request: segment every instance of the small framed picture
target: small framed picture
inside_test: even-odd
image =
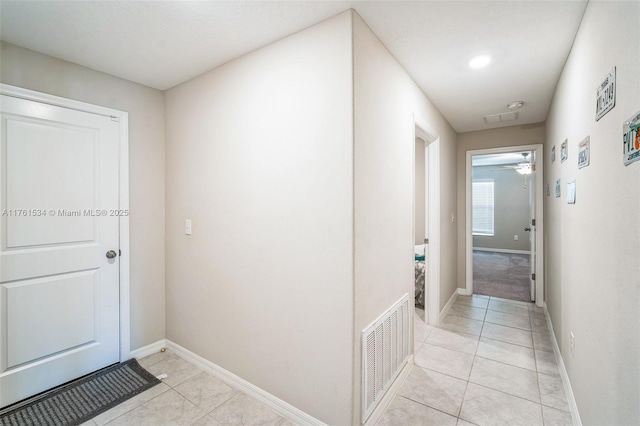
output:
[[[551,150],[551,163],[553,164],[555,162],[556,156],[556,146],[554,145]]]
[[[550,195],[550,185],[548,182],[546,185],[546,194],[548,198]]]
[[[576,198],[576,180],[567,183],[567,203],[570,204],[575,204]]]
[[[556,198],[559,198],[561,195],[561,179],[557,179],[555,185],[555,194]]]
[[[625,166],[640,160],[640,111],[623,123],[623,136],[622,140],[623,144],[623,162]]]
[[[568,158],[568,141],[566,138],[565,140],[561,145],[561,163],[564,163]]]
[[[590,162],[590,136],[588,136],[579,142],[578,149],[579,147],[578,154],[578,168],[582,168],[588,166]]]

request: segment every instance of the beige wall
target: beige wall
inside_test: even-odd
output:
[[[413,292],[413,164],[415,152],[412,113],[430,125],[441,135],[442,216],[448,219],[455,210],[455,133],[416,85],[358,16],[349,11],[167,91],[167,292],[168,338],[329,424],[360,423],[360,332],[404,294]],[[442,227],[442,307],[456,290],[455,225],[444,219]],[[193,236],[185,236],[182,228],[186,218],[193,219]],[[193,324],[208,324],[206,330]]]
[[[466,254],[466,240],[467,236],[465,219],[466,215],[466,151],[473,150],[539,144],[543,144],[545,140],[545,124],[535,124],[530,125],[514,126],[488,130],[477,131],[458,134],[457,139],[457,152],[456,156],[457,170],[456,182],[457,188],[457,215],[459,219],[457,223],[457,254],[456,258],[458,271],[457,280],[457,287],[466,288],[466,264],[465,260]]]
[[[455,225],[449,219],[456,207],[455,192],[455,132],[359,16],[354,14],[355,196],[355,291],[354,366],[354,407],[360,407],[360,332],[406,293],[412,295],[414,290],[413,249],[414,177],[412,172],[415,152],[413,113],[440,135],[441,191],[441,308],[456,290],[456,275],[455,264],[456,244]],[[360,411],[355,409],[353,424],[360,424]]]
[[[328,20],[226,64],[166,92],[167,128],[167,214],[166,218],[167,258],[167,338],[328,424],[350,424],[352,416],[353,340],[353,184],[352,74],[351,11]],[[184,235],[184,220],[192,219],[193,235]]]
[[[128,112],[129,116],[130,226],[131,350],[136,349],[165,338],[164,237],[164,92],[127,81],[71,63],[10,44],[1,41],[0,48],[0,82],[7,84]]]
[[[497,166],[479,166],[473,168],[473,180],[494,180],[494,236],[473,235],[473,248],[480,248],[526,251],[530,251],[529,233],[523,230],[529,225],[529,190],[524,188],[525,178],[529,182],[529,176],[525,177],[512,169],[506,169],[496,170]],[[515,242],[514,235],[518,235],[519,239]]]
[[[547,144],[545,148],[545,159],[549,159],[552,145],[556,145],[556,162],[546,167],[545,182],[550,184],[553,192],[555,180],[561,178],[562,198],[548,197],[545,204],[546,274],[547,305],[584,425],[608,424],[625,425],[640,424],[640,263],[637,258],[640,251],[640,162],[624,167],[622,160],[622,123],[640,110],[640,47],[640,2],[590,2],[555,93],[547,122]],[[596,89],[610,69],[616,66],[616,106],[599,121],[595,121]],[[587,168],[577,169],[578,142],[588,135],[591,142],[591,163]],[[566,183],[576,179],[577,187],[576,205],[566,204]],[[567,137],[569,142],[569,159],[561,165],[559,155],[560,145]],[[575,356],[570,350],[570,332],[575,334]]]

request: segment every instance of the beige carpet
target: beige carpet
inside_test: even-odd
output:
[[[530,268],[529,255],[478,251],[473,251],[473,293],[478,294],[520,301],[531,302],[529,286],[530,284]]]

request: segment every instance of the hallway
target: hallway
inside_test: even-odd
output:
[[[626,253],[640,253],[640,194],[632,184],[640,181],[640,54],[640,0],[630,1],[329,1],[44,1],[0,0],[0,212],[5,212],[0,235],[0,407],[9,389],[32,389],[30,395],[72,379],[59,377],[75,368],[49,368],[50,363],[109,342],[110,354],[96,368],[137,356],[152,370],[170,374],[160,387],[111,413],[114,424],[229,424],[237,413],[250,412],[240,421],[362,426],[368,407],[369,372],[361,331],[384,317],[410,290],[409,246],[429,238],[427,312],[436,328],[403,315],[402,351],[412,362],[371,420],[371,424],[568,424],[571,416],[576,425],[640,425],[640,264]],[[522,161],[497,167],[495,175],[520,172],[517,193],[535,200],[536,212],[503,233],[498,228],[514,215],[513,196],[503,205],[495,201],[508,192],[486,184],[487,239],[535,243],[535,307],[527,300],[473,290],[473,247],[526,252],[528,248],[473,244],[473,156],[519,151]],[[86,124],[53,123],[63,117],[89,114],[121,139],[112,149]],[[416,197],[415,137],[432,140],[425,159],[424,200]],[[113,212],[109,218],[59,215],[58,211]],[[424,233],[416,225],[416,202],[425,208]],[[203,375],[216,372],[232,391]],[[527,271],[522,260],[503,267]],[[10,267],[23,254],[35,260]],[[113,201],[104,204],[97,195],[108,192]],[[189,360],[209,370],[191,370]],[[55,137],[42,137],[45,125]]]
[[[439,328],[431,327],[416,319],[415,324],[415,366],[378,425],[416,424],[425,425],[488,425],[492,424],[553,425],[573,425],[557,363],[555,359],[544,312],[533,304],[478,295],[458,297]]]

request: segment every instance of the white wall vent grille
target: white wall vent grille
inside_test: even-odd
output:
[[[366,421],[407,362],[409,356],[410,324],[409,297],[406,293],[402,298],[362,332],[362,363],[363,367],[362,378],[362,424]]]

